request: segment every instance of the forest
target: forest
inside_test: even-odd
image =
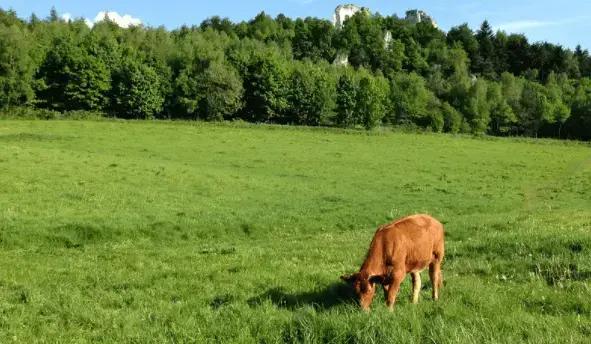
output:
[[[427,23],[414,24],[398,17],[359,12],[338,29],[328,20],[311,17],[292,19],[280,14],[274,18],[262,12],[250,21],[237,23],[221,17],[211,17],[198,25],[169,30],[163,27],[136,26],[125,29],[106,19],[90,28],[82,19],[66,21],[53,8],[45,19],[32,15],[24,21],[12,10],[0,9],[0,113],[53,119],[62,114],[92,113],[100,116],[127,119],[236,120],[252,122],[354,128],[399,127],[437,132],[561,138],[591,140],[591,55],[580,46],[573,50],[546,42],[530,42],[524,35],[495,32],[486,20],[475,32],[466,23],[444,32]],[[349,65],[333,64],[337,56],[348,55]],[[393,39],[384,40],[388,31]]]

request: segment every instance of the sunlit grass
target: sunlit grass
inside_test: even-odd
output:
[[[216,342],[263,343],[296,342],[369,343],[586,342],[591,334],[591,151],[588,145],[550,141],[469,138],[439,135],[355,132],[266,126],[190,123],[55,121],[0,121],[0,342]],[[358,311],[338,277],[359,267],[376,226],[415,211],[436,215],[446,225],[447,241],[442,300],[433,304],[427,282],[419,305],[410,305],[410,283],[405,282],[395,313],[388,313],[380,294],[369,315]]]

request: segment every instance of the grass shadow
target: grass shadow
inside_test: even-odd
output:
[[[318,310],[328,310],[337,306],[347,304],[352,304],[356,302],[355,296],[351,287],[344,283],[334,283],[320,289],[308,292],[294,293],[287,292],[283,287],[272,288],[257,296],[252,298],[247,301],[251,307],[255,307],[264,303],[268,300],[273,304],[278,307],[292,310],[306,306],[310,306]]]

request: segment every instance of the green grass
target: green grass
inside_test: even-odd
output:
[[[350,343],[512,343],[516,342],[549,343],[588,342],[591,332],[591,151],[588,145],[543,140],[479,139],[438,135],[354,132],[283,127],[192,123],[56,121],[0,121],[0,343],[194,342],[255,343],[307,342]],[[339,282],[339,275],[358,269],[377,225],[415,212],[428,212],[446,224],[447,241],[442,298],[437,304],[430,300],[430,283],[425,283],[419,306],[410,304],[410,281],[404,283],[394,314],[387,311],[382,294],[375,300],[370,315],[357,310],[347,287]]]

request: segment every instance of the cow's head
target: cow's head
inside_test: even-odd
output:
[[[372,301],[375,294],[375,284],[381,282],[381,277],[375,276],[370,277],[367,273],[357,273],[353,274],[340,276],[342,280],[350,284],[353,288],[359,300],[359,303],[362,309],[368,311],[370,307]]]

